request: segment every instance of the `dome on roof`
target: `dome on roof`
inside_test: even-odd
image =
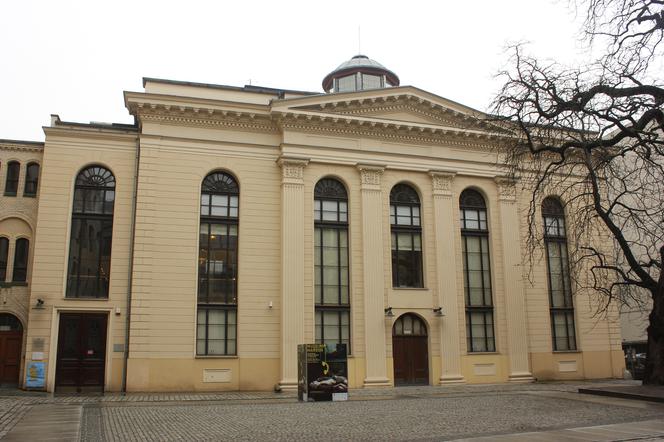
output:
[[[386,87],[399,85],[399,79],[397,75],[376,61],[364,55],[355,55],[351,59],[344,62],[326,76],[323,80],[322,84],[323,88],[326,92],[346,92]]]

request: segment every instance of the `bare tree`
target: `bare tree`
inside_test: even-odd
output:
[[[644,384],[664,384],[664,220],[664,88],[662,84],[662,40],[664,36],[664,0],[585,0],[586,19],[583,31],[592,47],[607,48],[599,58],[583,66],[571,68],[526,55],[523,44],[514,46],[510,68],[500,73],[505,83],[493,104],[493,111],[514,134],[517,141],[509,146],[505,161],[511,172],[519,177],[531,194],[528,218],[530,227],[529,248],[534,249],[541,240],[536,227],[541,223],[538,213],[543,198],[552,193],[560,197],[576,229],[572,238],[570,263],[574,274],[585,273],[585,278],[577,278],[577,284],[586,285],[602,296],[604,308],[624,300],[638,292],[646,293],[653,299],[648,328],[648,351]]]

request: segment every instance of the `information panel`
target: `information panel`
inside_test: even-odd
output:
[[[347,353],[346,344],[299,344],[298,349],[298,400],[303,401],[344,401],[348,399],[348,384]]]
[[[25,385],[26,388],[44,388],[45,384],[45,362],[29,362],[27,366],[26,380]]]

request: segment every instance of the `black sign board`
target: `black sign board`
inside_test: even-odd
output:
[[[348,399],[348,384],[347,353],[346,344],[299,344],[298,349],[298,400],[303,401],[343,401]]]

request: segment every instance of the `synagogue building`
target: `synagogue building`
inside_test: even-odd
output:
[[[622,377],[624,366],[618,315],[597,317],[592,295],[574,284],[567,257],[573,230],[566,204],[552,191],[538,207],[544,238],[539,260],[526,261],[528,192],[496,162],[500,149],[514,142],[510,132],[474,109],[411,86],[401,86],[397,74],[366,56],[356,55],[325,76],[320,93],[247,86],[238,87],[144,78],[142,91],[124,91],[124,103],[135,124],[79,123],[63,121],[55,114],[42,142],[0,140],[0,383],[49,391],[197,391],[290,389],[297,386],[297,345],[302,343],[347,344],[350,388],[419,384],[497,383]]]

